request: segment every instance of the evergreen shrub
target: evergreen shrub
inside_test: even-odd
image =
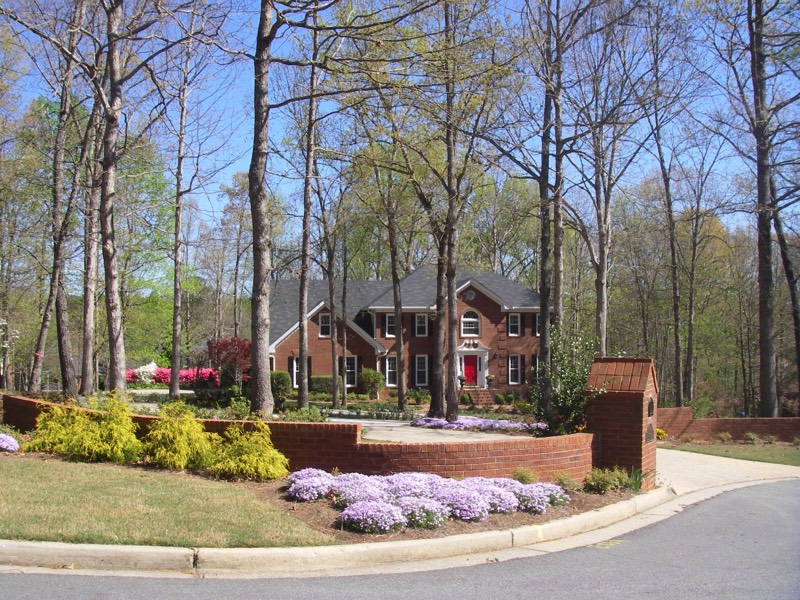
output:
[[[201,422],[196,419],[192,410],[180,402],[172,402],[161,407],[160,419],[153,422],[144,440],[144,452],[149,462],[161,468],[177,470],[202,468],[214,462],[216,446],[219,442],[219,436],[206,432]]]
[[[113,393],[107,399],[90,401],[91,411],[79,410],[74,403],[52,407],[43,411],[37,419],[37,426],[30,441],[23,446],[24,450],[31,452],[44,452],[62,455],[67,459],[82,462],[95,462],[108,461],[121,464],[137,461],[143,447],[135,434],[137,426],[133,421],[128,403],[121,400]]]
[[[261,421],[254,421],[252,431],[245,431],[243,424],[239,423],[233,424],[226,429],[222,442],[218,447],[218,454],[215,462],[208,467],[209,473],[217,477],[228,479],[247,479],[257,481],[262,481],[281,478],[288,475],[288,459],[272,445],[270,430],[267,424]]]

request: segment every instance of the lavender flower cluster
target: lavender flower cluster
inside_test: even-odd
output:
[[[0,434],[0,451],[11,452],[17,452],[20,448],[19,444],[15,438],[7,434]]]
[[[369,476],[357,473],[351,473],[334,476],[321,470],[308,468],[289,475],[287,495],[298,501],[309,501],[329,497],[342,512],[339,521],[342,527],[366,533],[383,533],[404,527],[433,528],[440,526],[449,518],[472,522],[482,522],[490,513],[508,513],[520,511],[542,514],[549,505],[561,505],[570,502],[569,497],[560,486],[546,483],[524,484],[512,479],[475,477],[456,480],[425,473],[403,473],[386,476]]]
[[[500,419],[499,420],[468,416],[460,416],[452,423],[444,419],[427,417],[417,419],[411,422],[411,426],[439,429],[465,431],[465,430],[480,431],[506,432],[511,433],[516,432],[536,434],[544,433],[548,428],[548,424],[541,422],[529,422]]]

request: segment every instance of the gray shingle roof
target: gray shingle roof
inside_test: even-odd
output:
[[[275,341],[296,325],[298,321],[299,295],[299,280],[278,280],[273,283],[270,305],[270,314],[271,322],[270,339]],[[391,281],[349,281],[347,285],[347,315],[351,320],[355,319],[359,312],[368,308],[372,300],[391,288]],[[321,303],[329,303],[328,280],[310,280],[309,284],[308,301],[309,312]],[[336,281],[336,295],[337,309],[341,310],[341,283]]]
[[[471,283],[486,291],[497,299],[503,308],[510,310],[538,310],[540,306],[539,294],[524,286],[491,271],[459,269],[456,288],[461,288]],[[270,304],[271,327],[270,338],[275,341],[296,325],[298,321],[299,280],[280,280],[274,282]],[[347,316],[354,321],[360,312],[368,310],[392,310],[394,305],[391,281],[349,281],[347,288]],[[435,304],[436,284],[435,266],[425,265],[417,269],[401,281],[402,307],[407,310],[431,307]],[[309,284],[308,305],[309,312],[321,303],[328,304],[328,284],[326,280],[310,280]],[[341,282],[336,282],[336,307],[341,307]]]
[[[477,270],[459,269],[457,276],[457,290],[471,282],[484,289],[498,299],[503,307],[509,309],[537,310],[541,307],[539,294],[520,284],[488,270]],[[401,296],[404,309],[431,307],[435,304],[436,284],[436,271],[434,266],[425,265],[411,273],[401,281]],[[371,308],[381,310],[391,310],[394,305],[392,290],[390,285],[388,290],[381,296],[374,299],[371,304]]]

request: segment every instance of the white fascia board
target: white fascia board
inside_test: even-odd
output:
[[[274,353],[279,345],[283,343],[287,339],[296,331],[299,329],[299,320],[282,335],[270,344],[269,349],[270,354]],[[314,306],[307,314],[307,319],[312,317],[323,308],[327,306],[327,303],[323,301]]]
[[[502,299],[480,282],[473,279],[470,279],[462,285],[456,289],[456,293],[459,294],[465,289],[471,286],[475,287],[501,307],[502,310],[508,310],[508,307],[503,303]]]

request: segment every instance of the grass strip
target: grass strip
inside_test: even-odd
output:
[[[58,459],[0,456],[0,539],[51,541],[79,543],[197,547],[286,547],[333,544],[334,539],[316,531],[277,507],[259,500],[253,490],[246,485],[210,480],[188,475],[104,464],[85,464],[64,462]]]
[[[800,448],[787,444],[758,444],[754,445],[744,444],[677,444],[668,446],[671,449],[751,461],[800,466]]]

